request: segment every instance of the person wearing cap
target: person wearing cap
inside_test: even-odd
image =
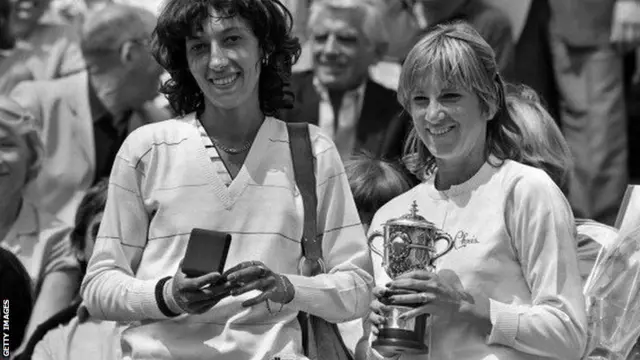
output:
[[[0,246],[16,255],[26,269],[32,282],[35,299],[34,307],[25,336],[25,340],[36,326],[70,304],[80,284],[79,265],[72,251],[69,239],[71,228],[50,214],[44,212],[24,197],[24,190],[28,183],[37,177],[41,167],[44,151],[37,127],[37,121],[14,101],[6,97],[0,97]]]
[[[43,170],[28,191],[28,196],[36,200],[39,205],[69,224],[73,224],[76,209],[86,190],[99,179],[109,175],[117,151],[129,132],[143,124],[167,119],[170,115],[148,103],[157,95],[161,69],[149,52],[148,41],[155,22],[155,16],[146,10],[126,5],[111,4],[97,12],[90,13],[83,26],[81,47],[87,64],[87,71],[64,78],[47,81],[23,82],[12,91],[12,96],[39,119],[47,155],[44,161]]]

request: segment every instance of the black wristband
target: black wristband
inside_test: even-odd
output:
[[[175,317],[181,314],[174,313],[168,306],[164,298],[163,292],[165,283],[171,279],[171,276],[167,276],[167,277],[160,279],[156,285],[155,290],[155,297],[158,307],[163,314],[168,317]]]

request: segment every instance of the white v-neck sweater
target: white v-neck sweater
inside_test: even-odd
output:
[[[576,360],[582,356],[586,342],[586,323],[585,304],[577,261],[574,219],[567,200],[546,173],[537,169],[509,160],[497,168],[486,162],[470,180],[445,191],[439,191],[434,187],[434,175],[410,191],[390,201],[375,214],[370,231],[381,230],[385,221],[409,213],[411,204],[416,201],[421,215],[449,234],[454,241],[453,249],[434,262],[437,270],[451,270],[458,276],[464,288],[482,293],[490,299],[491,333],[483,333],[483,326],[458,316],[447,319],[441,318],[434,322],[424,341],[430,345],[430,356],[418,355],[402,355],[399,360],[528,360],[541,359]],[[390,280],[382,266],[382,257],[373,255],[376,285],[383,286]],[[382,239],[377,237],[371,246],[382,250]],[[374,351],[371,358],[381,358]]]
[[[303,203],[295,183],[285,122],[267,117],[260,129],[241,170],[230,186],[226,187],[216,174],[193,122],[193,114],[187,117],[144,126],[131,134],[124,143],[116,159],[111,176],[106,207],[95,248],[81,290],[89,312],[97,318],[131,323],[122,336],[123,356],[128,359],[203,359],[230,360],[283,358],[301,354],[301,335],[296,316],[298,311],[303,311],[337,322],[355,319],[366,314],[371,297],[372,267],[369,251],[340,158],[333,143],[315,127],[311,127],[311,137],[316,166],[318,209],[318,231],[323,233],[323,252],[329,273],[310,278],[297,275],[301,247]],[[242,261],[259,260],[275,272],[287,274],[295,288],[295,299],[276,314],[279,306],[271,306],[275,314],[270,315],[264,303],[245,309],[240,303],[256,295],[255,291],[236,297],[227,297],[203,315],[182,315],[168,320],[158,308],[153,292],[158,279],[175,273],[185,253],[189,235],[194,227],[230,232],[233,238],[226,263],[227,269]]]

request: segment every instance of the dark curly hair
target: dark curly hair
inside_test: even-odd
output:
[[[204,96],[190,71],[187,63],[185,39],[193,35],[196,31],[211,15],[211,9],[227,17],[239,17],[246,21],[257,38],[263,55],[261,61],[262,67],[259,82],[260,109],[267,116],[276,116],[280,109],[291,108],[293,104],[293,94],[289,89],[292,65],[298,60],[302,48],[297,38],[292,37],[291,32],[293,22],[291,12],[278,0],[169,0],[162,10],[156,27],[152,35],[152,51],[155,58],[161,66],[167,70],[172,77],[162,85],[161,92],[165,94],[174,112],[181,117],[192,112],[202,112],[204,108]]]

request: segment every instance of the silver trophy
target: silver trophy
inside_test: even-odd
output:
[[[389,220],[383,224],[383,232],[373,232],[369,237],[369,244],[375,237],[383,237],[383,254],[372,248],[374,252],[378,253],[383,259],[383,266],[388,275],[393,279],[402,274],[415,270],[435,271],[434,261],[453,249],[454,242],[450,236],[418,214],[418,207],[414,200],[409,213],[399,218]],[[403,353],[420,354],[428,353],[428,348],[424,341],[428,315],[424,314],[412,319],[403,320],[399,318],[400,315],[420,305],[410,306],[387,305],[391,310],[386,313],[386,323],[380,330],[377,338],[371,346],[384,356],[391,356]],[[442,251],[438,252],[435,245],[441,241],[447,243]]]

